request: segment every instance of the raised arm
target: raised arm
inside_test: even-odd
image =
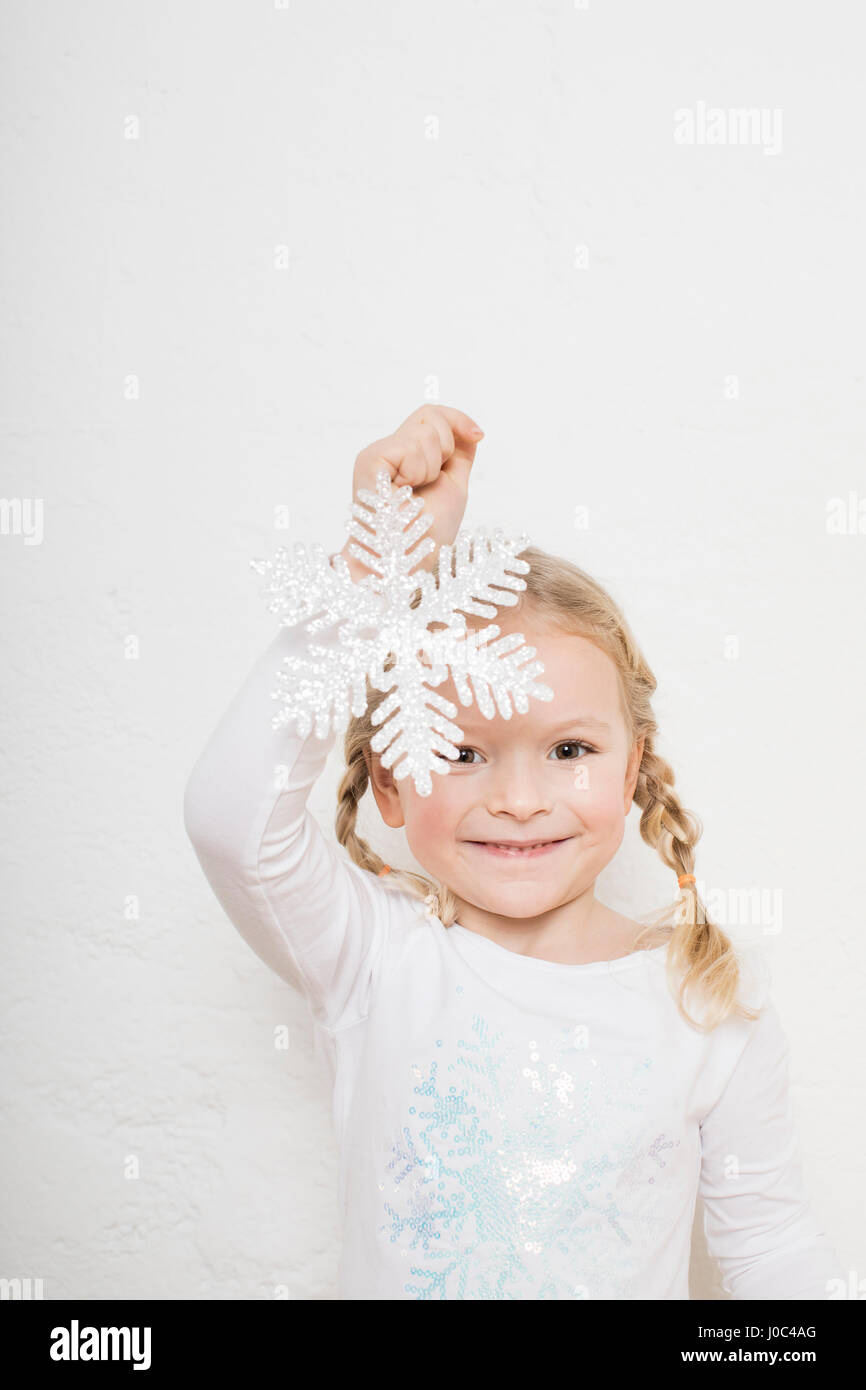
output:
[[[321,646],[339,645],[336,627],[309,636],[303,623],[282,629],[259,659],[206,744],[188,779],[184,799],[184,824],[209,883],[232,923],[264,962],[305,995],[317,1020],[332,1029],[348,1026],[367,1015],[371,983],[385,947],[395,902],[395,894],[368,872],[357,867],[320,828],[306,807],[310,789],[324,766],[336,736],[299,738],[289,729],[271,729],[277,671],[284,655],[301,654],[310,640]],[[378,469],[386,466],[395,486],[406,484],[422,495],[425,508],[432,513],[434,547],[425,564],[431,568],[438,545],[454,541],[465,509],[469,475],[481,430],[462,411],[430,404],[412,412],[394,434],[364,448],[355,460],[352,491],[374,486]],[[355,580],[368,573],[361,556],[352,555],[349,541],[342,552]]]
[[[719,1261],[723,1286],[733,1299],[828,1299],[831,1280],[844,1278],[837,1255],[809,1201],[803,1177],[800,1152],[788,1088],[789,1050],[775,1007],[768,1001],[757,1019],[724,1092],[702,1123],[702,1162],[699,1192],[705,1204],[704,1228],[710,1254]]]
[[[186,783],[183,811],[186,830],[205,875],[229,919],[263,961],[305,996],[317,1020],[333,1030],[365,1017],[371,979],[386,940],[392,895],[368,872],[353,865],[333,839],[325,835],[306,806],[311,788],[322,770],[337,736],[300,738],[289,729],[272,730],[270,722],[277,706],[270,696],[283,655],[302,653],[308,640],[327,646],[337,641],[335,628],[309,638],[303,623],[280,631],[257,661],[205,745]]]

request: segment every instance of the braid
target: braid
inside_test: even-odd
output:
[[[710,920],[693,881],[684,886],[667,929],[671,934],[667,958],[669,971],[681,980],[676,1002],[683,1018],[701,1031],[709,1031],[731,1012],[754,1020],[758,1013],[736,1001],[741,973],[731,938]],[[654,749],[654,727],[647,732],[634,797],[635,804],[642,809],[639,829],[644,840],[678,876],[693,873],[695,846],[704,830],[698,817],[683,807],[674,789],[673,769]],[[703,1023],[692,1017],[685,1007],[685,995],[691,991],[708,997],[710,1007]],[[637,938],[656,931],[664,924],[655,919]],[[669,909],[663,909],[656,919],[670,916]]]
[[[647,732],[634,799],[635,804],[644,810],[640,820],[640,832],[646,843],[657,851],[667,866],[679,875],[693,872],[694,849],[703,829],[697,817],[683,808],[674,790],[674,773],[670,766],[654,749],[653,732]]]
[[[366,789],[368,781],[368,772],[362,746],[358,746],[349,761],[338,788],[338,805],[335,822],[335,829],[338,840],[347,850],[353,862],[362,868],[378,874],[384,866],[384,862],[356,831],[358,805]]]
[[[356,831],[358,806],[367,788],[369,780],[368,749],[372,728],[370,717],[378,701],[369,702],[372,689],[368,683],[368,707],[365,715],[350,721],[345,738],[346,768],[338,788],[335,830],[338,841],[345,847],[352,861],[361,868],[378,875],[387,867],[390,872],[380,880],[386,887],[401,885],[415,897],[424,898],[433,893],[435,897],[433,909],[437,916],[451,911],[451,924],[456,916],[456,902],[449,890],[410,870],[392,869]]]

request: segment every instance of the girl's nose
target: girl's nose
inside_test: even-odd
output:
[[[529,766],[524,760],[512,759],[503,764],[489,788],[487,799],[487,807],[491,814],[509,813],[519,819],[526,819],[538,813],[549,811],[553,804],[553,795],[548,781],[542,772]]]

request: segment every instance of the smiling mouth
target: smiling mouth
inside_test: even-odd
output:
[[[524,858],[533,857],[553,851],[557,847],[573,837],[565,837],[557,840],[531,842],[524,845],[516,845],[505,842],[491,842],[467,841],[467,843],[479,848],[483,851],[504,858]]]

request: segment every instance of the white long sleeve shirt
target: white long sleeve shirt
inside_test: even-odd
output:
[[[184,823],[204,872],[229,919],[261,959],[306,998],[333,1081],[333,1115],[340,1153],[339,1201],[344,1225],[339,1294],[342,1299],[687,1299],[690,1238],[697,1194],[704,1200],[707,1246],[720,1265],[723,1287],[736,1299],[826,1299],[831,1280],[845,1277],[806,1195],[789,1095],[786,1041],[768,993],[766,966],[744,958],[747,1002],[764,1006],[758,1021],[730,1018],[706,1036],[686,1025],[665,980],[665,947],[599,963],[569,965],[526,957],[456,923],[447,929],[415,899],[356,866],[306,809],[309,793],[335,741],[271,728],[276,671],[284,654],[302,652],[310,640],[302,624],[280,631],[255,665],[203,749],[185,787]],[[312,640],[335,641],[333,630]]]

